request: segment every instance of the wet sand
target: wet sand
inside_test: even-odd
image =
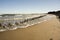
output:
[[[35,25],[25,28],[23,28],[11,31],[0,32],[0,40],[50,40],[51,39],[56,40],[60,40],[60,24],[58,20],[54,17],[49,20]]]

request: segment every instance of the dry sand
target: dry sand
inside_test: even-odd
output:
[[[12,31],[0,32],[0,40],[50,40],[51,39],[56,40],[60,40],[60,24],[58,20],[54,17],[52,19],[38,24],[25,28],[21,29],[14,30]]]

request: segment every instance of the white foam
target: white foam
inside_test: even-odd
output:
[[[16,26],[12,28],[6,27],[6,29],[10,30],[14,30],[18,28],[25,28],[36,24],[41,23],[45,21],[49,20],[53,17],[55,16],[51,15],[47,15],[47,16],[40,18],[27,22],[23,24],[21,25],[23,26]],[[7,31],[5,30],[0,30],[1,31]]]

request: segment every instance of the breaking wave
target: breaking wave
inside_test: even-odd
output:
[[[11,16],[7,17],[0,17],[0,32],[1,32],[9,30],[14,30],[18,28],[25,28],[39,23],[49,20],[53,17],[55,16],[51,15],[53,16],[49,15],[42,15],[44,16],[38,15],[32,15],[26,16],[28,15],[20,16],[22,15],[18,16],[13,16],[9,17]],[[12,21],[12,19],[13,19],[13,20]]]

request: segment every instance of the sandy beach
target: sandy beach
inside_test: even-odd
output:
[[[11,31],[0,32],[0,40],[60,40],[60,24],[57,18],[56,17],[52,17],[51,19],[38,24],[30,26],[31,27],[23,28]]]

